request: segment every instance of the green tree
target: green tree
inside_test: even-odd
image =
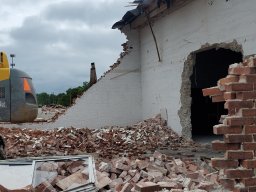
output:
[[[73,88],[69,88],[65,93],[60,93],[56,95],[53,93],[49,94],[45,92],[37,94],[38,105],[40,106],[53,104],[57,104],[65,106],[69,106],[72,105],[75,99],[80,96],[90,87],[88,82],[83,82],[83,84],[84,85]]]

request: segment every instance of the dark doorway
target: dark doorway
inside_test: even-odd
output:
[[[224,102],[218,103],[212,103],[211,98],[202,96],[202,89],[211,87],[217,85],[217,81],[221,78],[226,77],[228,73],[228,69],[230,64],[241,62],[243,57],[241,53],[232,51],[228,49],[221,48],[217,49],[214,48],[212,49],[196,53],[195,58],[195,64],[193,68],[193,73],[191,77],[191,95],[192,99],[191,110],[192,137],[204,136],[208,136],[213,135],[213,126],[219,124],[220,116],[228,113],[224,108]]]

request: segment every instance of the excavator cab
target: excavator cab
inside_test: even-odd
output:
[[[17,69],[10,68],[8,60],[6,55],[4,52],[0,52],[0,122],[8,122],[17,123],[32,122],[37,116],[38,112],[38,108],[35,90],[32,83],[32,79],[29,75],[22,71]]]

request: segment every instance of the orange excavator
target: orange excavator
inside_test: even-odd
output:
[[[27,122],[32,122],[37,116],[38,112],[38,108],[35,90],[32,83],[32,79],[29,75],[22,71],[14,68],[10,68],[7,56],[4,52],[0,52],[0,122],[22,123]],[[4,150],[5,146],[4,139],[0,135],[0,159],[4,159]]]
[[[33,86],[32,79],[29,75],[22,71],[14,68],[10,68],[8,60],[6,55],[4,52],[0,52],[0,122],[8,122],[17,123],[32,122],[37,116],[38,112],[38,108],[35,90]]]

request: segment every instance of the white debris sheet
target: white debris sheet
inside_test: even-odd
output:
[[[0,163],[0,185],[2,185],[9,189],[12,189],[23,188],[31,184],[33,172],[32,174],[32,164],[30,165],[25,165],[11,164],[1,165]]]

